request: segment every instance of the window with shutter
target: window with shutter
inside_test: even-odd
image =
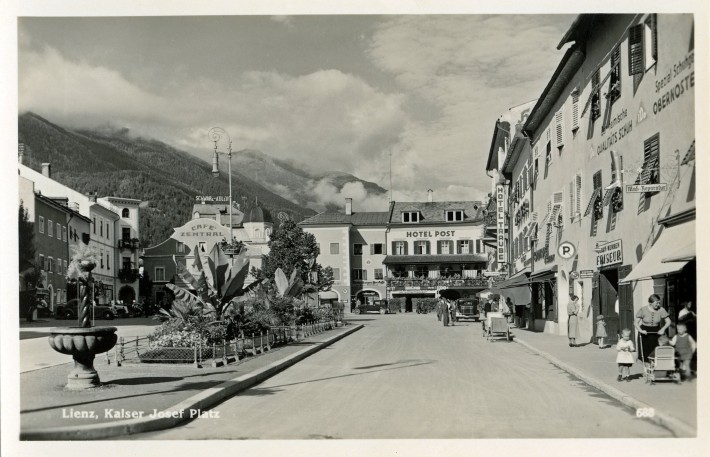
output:
[[[563,127],[563,112],[562,107],[555,115],[555,126],[556,148],[562,148],[564,144]]]
[[[621,97],[621,60],[620,47],[616,46],[612,52],[611,57],[611,70],[608,96],[610,103],[613,103]]]
[[[579,129],[579,92],[576,88],[571,94],[572,98],[572,116],[571,123],[572,131],[575,131]]]
[[[660,181],[660,175],[659,171],[660,163],[660,148],[659,135],[658,133],[644,141],[644,161],[641,172],[637,178],[634,184],[658,184]],[[647,192],[642,194],[641,200],[639,207],[645,204],[645,199],[659,192]]]
[[[591,121],[594,121],[600,117],[601,115],[600,88],[600,73],[598,69],[592,76],[592,83],[591,106]]]
[[[644,69],[647,71],[655,65],[657,61],[657,28],[656,23],[657,17],[655,13],[648,16],[644,24],[644,56],[645,64]]]
[[[581,216],[582,182],[582,177],[579,172],[575,177],[575,197],[576,201],[574,206],[575,210],[575,217],[580,217]]]
[[[644,60],[644,32],[645,28],[644,24],[638,24],[628,29],[628,41],[629,63],[629,75],[643,74],[645,69]]]

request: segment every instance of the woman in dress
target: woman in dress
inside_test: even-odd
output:
[[[567,306],[568,318],[568,329],[569,347],[576,347],[576,339],[579,338],[579,331],[578,318],[577,318],[580,308],[578,298],[575,294],[570,294],[570,301]]]
[[[672,324],[668,313],[665,309],[661,307],[661,300],[659,295],[653,294],[648,299],[649,305],[640,308],[636,315],[635,327],[639,333],[640,341],[640,345],[637,358],[647,364],[649,364],[648,357],[653,356],[655,349],[658,345],[658,339],[660,335],[664,335],[667,328]]]

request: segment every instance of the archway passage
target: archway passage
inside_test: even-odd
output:
[[[126,285],[120,288],[119,292],[118,297],[121,302],[125,304],[128,303],[132,303],[136,299],[136,295],[135,290],[131,287]]]
[[[359,291],[356,295],[356,299],[360,300],[361,303],[365,303],[372,304],[376,300],[382,299],[381,293],[377,291],[368,289]]]

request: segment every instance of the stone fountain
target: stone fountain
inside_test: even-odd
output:
[[[68,375],[66,388],[72,390],[80,390],[96,387],[101,385],[99,376],[93,365],[95,356],[111,349],[117,343],[116,327],[91,327],[91,307],[94,302],[94,281],[91,273],[97,264],[91,260],[80,260],[75,258],[72,262],[76,262],[76,266],[78,270],[77,280],[79,285],[80,297],[78,316],[78,326],[72,327],[58,327],[50,329],[49,343],[52,348],[58,352],[72,356],[74,361],[74,368]]]

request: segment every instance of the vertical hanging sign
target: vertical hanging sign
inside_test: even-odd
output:
[[[506,263],[505,236],[505,190],[504,185],[498,184],[496,187],[497,222],[497,245],[496,243],[497,260],[499,267]]]

